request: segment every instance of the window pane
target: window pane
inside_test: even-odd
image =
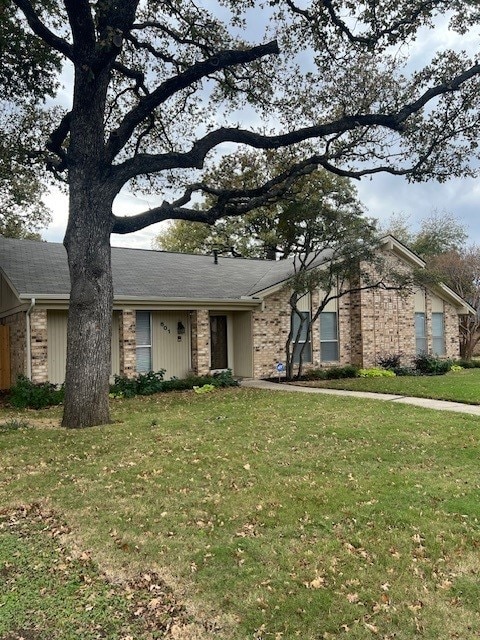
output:
[[[321,362],[329,362],[338,361],[339,359],[338,346],[338,342],[334,341],[329,342],[321,342]]]
[[[304,321],[296,346],[295,345],[297,338],[297,333],[301,323],[301,320],[299,316],[296,312],[292,312],[292,345],[294,349],[293,354],[293,361],[295,364],[299,364],[300,352],[304,344],[306,345],[303,351],[302,362],[307,363],[312,361],[311,344],[310,336],[307,343],[306,343],[308,331],[308,327],[310,320],[310,313],[306,311],[301,311],[300,314]]]
[[[152,370],[151,357],[151,347],[137,347],[136,352],[136,356],[137,360],[136,367],[137,372],[142,373],[146,373]]]
[[[151,345],[150,318],[150,312],[136,312],[136,341],[137,345]]]
[[[303,351],[302,359],[302,363],[310,363],[312,359],[311,348],[311,344],[307,343]],[[299,342],[296,346],[294,350],[293,358],[293,362],[298,365],[300,358],[300,353],[304,344],[303,342]]]
[[[307,337],[308,324],[310,320],[310,313],[305,311],[300,312],[301,317],[305,319],[300,333],[299,340],[301,342],[305,342]],[[295,342],[297,335],[298,330],[301,322],[300,318],[296,312],[292,312],[292,341]]]
[[[425,338],[426,334],[425,329],[425,313],[421,312],[423,313],[415,313],[415,328],[416,336],[417,340],[423,338]]]
[[[437,355],[445,355],[446,349],[445,350],[444,329],[444,314],[435,312],[436,313],[432,313],[432,343],[433,353]]]
[[[320,315],[320,337],[321,341],[327,340],[331,340],[338,341],[337,322],[337,312],[322,312]]]

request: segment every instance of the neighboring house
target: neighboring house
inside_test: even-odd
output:
[[[290,327],[291,315],[285,283],[293,272],[292,261],[272,261],[192,255],[135,249],[113,248],[114,308],[112,322],[112,374],[134,375],[138,372],[166,369],[166,377],[182,377],[193,371],[199,374],[230,368],[236,376],[261,378],[275,375],[277,363],[285,361],[285,345]],[[459,314],[473,313],[473,309],[446,286],[440,285],[433,290],[419,290],[415,293],[379,290],[360,291],[329,304],[314,327],[305,354],[311,367],[350,363],[372,367],[380,354],[401,352],[408,355],[427,351],[454,358],[459,356]],[[0,388],[8,388],[20,373],[37,382],[63,383],[65,370],[67,317],[70,287],[66,253],[62,244],[8,239],[0,236]],[[389,235],[384,241],[384,250],[405,269],[424,267],[424,262]],[[319,296],[316,292],[301,299],[301,310],[309,315]]]

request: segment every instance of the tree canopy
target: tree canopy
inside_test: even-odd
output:
[[[420,227],[417,231],[413,230],[407,215],[394,214],[384,228],[385,233],[390,233],[424,259],[429,259],[442,254],[461,250],[468,237],[465,225],[452,213],[435,211],[421,220]]]
[[[363,208],[357,197],[356,190],[349,179],[319,169],[298,179],[281,196],[273,197],[272,201],[244,215],[221,218],[212,225],[178,220],[156,237],[155,246],[163,250],[193,253],[211,253],[214,249],[244,257],[281,259],[311,248],[310,233],[322,243],[329,238],[319,236],[320,227],[325,228],[325,234],[329,226],[329,220],[350,216],[353,224],[363,213]],[[211,181],[224,188],[248,189],[263,183],[282,168],[290,158],[284,154],[272,157],[272,153],[256,154],[241,152],[224,158],[212,171]],[[211,205],[211,196],[207,196],[199,205],[199,209],[208,209]]]
[[[25,127],[22,148],[28,149],[28,160],[66,183],[69,190],[69,219],[64,243],[68,254],[71,284],[64,424],[76,426],[108,422],[108,379],[110,371],[110,328],[113,294],[110,258],[110,233],[128,233],[167,219],[192,220],[212,224],[221,217],[247,214],[284,194],[295,180],[321,167],[333,174],[358,178],[385,171],[414,180],[439,179],[474,173],[471,161],[478,156],[479,65],[473,53],[447,47],[434,51],[424,64],[413,58],[414,47],[441,22],[453,33],[464,35],[480,20],[477,0],[367,0],[353,3],[349,0],[223,0],[216,2],[184,0],[98,0],[1,0],[0,50],[2,55],[0,98],[10,111],[19,104],[42,111],[34,135]],[[275,153],[288,147],[294,151],[291,161],[265,182],[250,188],[225,187],[209,180],[211,166],[240,147]],[[149,195],[154,189],[163,199],[161,204],[133,216],[117,217],[113,212],[114,200],[126,185]],[[55,108],[41,100],[57,90],[59,62],[72,71],[73,85]],[[211,206],[203,210],[193,205],[207,195]],[[18,83],[18,100],[10,88]]]

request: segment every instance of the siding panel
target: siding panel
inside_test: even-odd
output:
[[[169,379],[172,377],[185,378],[191,368],[190,345],[190,329],[189,316],[187,312],[177,311],[167,312],[152,312],[152,328],[153,370],[157,371],[161,369],[166,369],[165,379]],[[183,334],[178,334],[178,323],[181,322],[185,330]]]

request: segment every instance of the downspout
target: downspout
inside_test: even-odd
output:
[[[35,300],[34,296],[31,300],[30,305],[26,313],[26,334],[27,342],[26,346],[27,368],[27,377],[30,381],[32,378],[32,373],[31,350],[31,334],[30,336],[31,328],[30,317],[33,310],[35,306]]]

